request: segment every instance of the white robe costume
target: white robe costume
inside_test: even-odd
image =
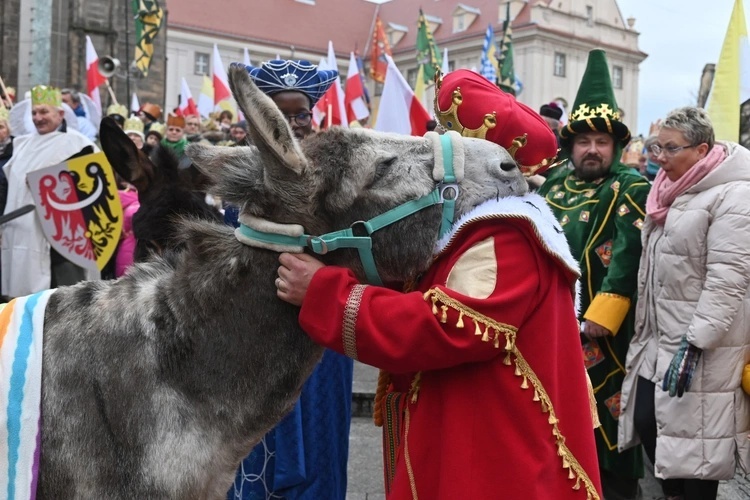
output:
[[[37,209],[0,226],[2,233],[2,242],[0,246],[2,270],[1,289],[3,294],[13,297],[25,296],[51,287],[51,277],[50,244],[44,236]],[[14,149],[12,157],[3,169],[8,181],[8,194],[5,214],[26,205],[35,203],[25,177],[30,172],[61,163],[87,146],[92,146],[98,151],[93,142],[77,131],[69,129],[65,133],[57,131],[42,135],[34,134],[17,137],[14,141]],[[99,272],[87,273],[88,279],[98,279]]]

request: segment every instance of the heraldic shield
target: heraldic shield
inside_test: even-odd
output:
[[[54,166],[32,172],[27,175],[27,181],[37,208],[37,214],[46,238],[54,249],[67,259],[80,267],[102,270],[114,253],[120,238],[123,222],[122,206],[117,191],[113,171],[104,153],[100,152],[75,158]]]

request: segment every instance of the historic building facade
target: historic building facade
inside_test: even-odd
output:
[[[342,76],[346,73],[349,51],[358,50],[367,66],[375,15],[380,16],[392,46],[395,62],[413,85],[417,70],[415,53],[418,11],[421,6],[440,50],[448,49],[449,68],[479,68],[486,27],[492,24],[496,38],[500,37],[509,2],[511,12],[516,73],[524,88],[517,98],[535,109],[553,99],[562,98],[572,105],[586,63],[588,51],[594,48],[604,48],[608,54],[616,96],[627,124],[637,124],[638,79],[640,62],[647,56],[638,47],[638,34],[634,19],[624,19],[615,0],[468,0],[462,4],[447,0],[428,2],[417,0],[381,1],[355,0],[262,0],[254,2],[230,0],[222,3],[222,12],[206,10],[206,3],[191,1],[173,2],[170,10],[167,46],[167,106],[177,106],[181,77],[186,77],[195,99],[200,90],[203,70],[209,75],[213,43],[217,44],[225,66],[232,61],[242,61],[244,47],[248,49],[252,61],[256,63],[279,55],[283,58],[307,58],[316,63],[326,55],[328,40],[333,42]],[[378,87],[368,79],[368,85],[377,102]]]

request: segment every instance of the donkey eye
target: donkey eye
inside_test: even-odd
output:
[[[398,157],[394,155],[390,157],[385,158],[379,161],[376,167],[374,175],[371,184],[376,182],[386,175],[397,161]]]

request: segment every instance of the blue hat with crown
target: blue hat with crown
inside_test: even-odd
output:
[[[298,91],[308,96],[311,101],[311,106],[315,105],[335,81],[338,77],[338,70],[322,70],[315,65],[305,60],[273,60],[262,63],[260,67],[247,66],[248,73],[260,90],[269,96],[284,91]]]

